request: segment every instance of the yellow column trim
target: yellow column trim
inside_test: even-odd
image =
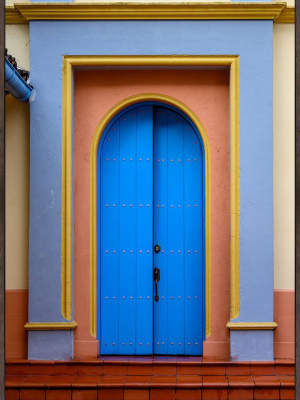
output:
[[[52,322],[50,323],[35,323],[37,322],[26,323],[25,326],[24,326],[26,330],[31,330],[29,331],[36,330],[40,331],[45,330],[71,330],[75,330],[78,324],[74,321],[71,322],[67,322],[57,323]]]
[[[62,206],[61,210],[62,230],[62,256],[61,273],[62,295],[61,299],[62,303],[62,314],[66,320],[71,320],[72,287],[71,283],[72,275],[71,269],[72,255],[72,132],[73,128],[72,115],[73,94],[72,93],[72,66],[68,59],[64,57],[63,64],[63,83],[62,87],[63,91],[62,96],[63,109],[62,114],[62,129],[63,133],[62,138]]]
[[[239,165],[239,56],[226,56],[64,56],[63,65],[63,100],[62,111],[63,115],[62,124],[62,161],[63,171],[62,176],[63,180],[62,199],[62,313],[69,320],[71,316],[71,249],[72,183],[72,119],[73,105],[72,92],[73,66],[100,66],[104,67],[119,66],[129,66],[134,67],[145,66],[154,67],[167,66],[171,68],[177,66],[230,66],[230,138],[231,148],[235,150],[231,152],[231,171],[230,175],[231,189],[231,278],[230,286],[231,294],[231,318],[238,316],[240,307],[239,288]],[[92,175],[91,190],[91,233],[90,241],[91,261],[91,303],[91,333],[96,336],[96,274],[97,270],[96,261],[97,256],[95,243],[96,221],[94,217],[96,208],[95,187],[94,181],[96,176]],[[207,256],[206,263],[206,336],[211,335],[211,287],[210,266],[210,245],[210,226],[206,225],[206,232],[207,237],[206,247]],[[187,113],[199,128],[199,132],[204,133],[200,122],[186,106],[174,99],[179,108],[185,107],[183,111]],[[91,152],[91,175],[96,171],[95,161],[96,143],[93,141]],[[210,176],[208,174],[206,190],[210,197]],[[206,220],[210,221],[210,204],[206,209]],[[100,121],[104,124],[113,116],[113,112]],[[161,101],[162,95],[157,95]],[[210,163],[209,157],[205,163]],[[208,167],[207,173],[211,174]]]
[[[226,326],[231,330],[273,330],[277,328],[278,326],[276,322],[228,322]]]
[[[240,236],[240,170],[240,150],[239,129],[240,125],[239,116],[240,99],[239,70],[239,56],[231,63],[230,74],[230,105],[235,105],[230,107],[230,187],[231,221],[230,260],[230,319],[235,319],[239,315],[240,307],[240,270],[239,266],[240,260],[239,242]]]

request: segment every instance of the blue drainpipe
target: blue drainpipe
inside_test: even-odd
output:
[[[13,97],[17,99],[22,102],[32,102],[35,97],[35,90],[28,84],[24,80],[21,76],[5,56],[5,87]]]

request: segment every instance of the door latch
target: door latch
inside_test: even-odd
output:
[[[155,296],[155,301],[158,301],[159,300],[158,289],[157,284],[160,279],[160,269],[156,267],[154,270],[154,274],[155,288],[156,293]]]

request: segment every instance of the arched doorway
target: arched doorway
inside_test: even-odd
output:
[[[205,162],[204,147],[200,135],[192,121],[180,111],[171,106],[154,102],[145,102],[133,105],[122,111],[111,120],[103,134],[98,148],[97,167],[98,305],[98,333],[101,354],[122,354],[126,355],[159,354],[202,355],[202,341],[205,337]]]

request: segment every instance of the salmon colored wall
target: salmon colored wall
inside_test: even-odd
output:
[[[6,302],[5,306],[6,310],[6,314],[5,318],[6,324],[6,359],[17,358],[27,358],[27,332],[23,326],[28,322],[28,290],[6,290]]]
[[[204,345],[204,356],[229,357],[229,333],[225,325],[229,320],[229,280],[230,258],[230,200],[229,177],[229,72],[222,70],[178,70],[108,71],[78,71],[75,75],[75,117],[74,168],[74,300],[75,320],[78,324],[75,334],[75,357],[97,356],[97,343],[90,333],[90,259],[89,255],[90,213],[90,151],[92,139],[99,122],[106,112],[121,100],[135,94],[146,93],[161,93],[178,99],[192,109],[203,123],[209,138],[211,150],[211,165],[212,191],[211,196],[212,220],[212,333]]]
[[[294,290],[274,290],[274,321],[279,325],[275,331],[274,336],[274,358],[287,358],[289,359],[294,358],[295,352],[295,299]]]

